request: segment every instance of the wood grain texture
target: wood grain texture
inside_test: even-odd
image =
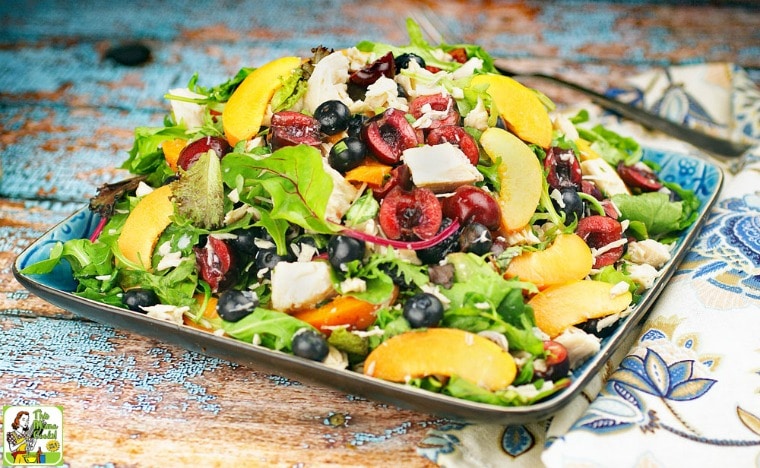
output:
[[[335,49],[350,46],[363,39],[405,44],[407,38],[401,24],[410,3],[402,0],[272,2],[264,8],[257,2],[224,1],[211,11],[206,3],[179,4],[165,0],[138,4],[80,1],[73,15],[68,2],[3,2],[0,11],[0,235],[0,404],[62,404],[65,417],[65,459],[72,466],[432,466],[417,449],[426,445],[428,431],[454,422],[373,402],[322,387],[311,386],[178,348],[125,331],[83,320],[30,294],[12,277],[11,266],[16,256],[32,241],[88,201],[99,185],[123,178],[127,173],[119,168],[131,146],[134,127],[159,125],[169,108],[162,95],[171,88],[184,86],[196,71],[201,85],[212,86],[225,80],[243,66],[255,66],[285,54],[309,55],[309,49],[321,44]],[[510,60],[517,69],[556,73],[601,91],[624,82],[625,78],[652,66],[709,61],[732,61],[755,71],[760,65],[760,15],[755,5],[701,2],[695,6],[634,2],[444,1],[417,2],[433,8],[456,34]],[[109,46],[140,40],[151,48],[152,60],[140,67],[124,67],[103,58]],[[576,94],[529,80],[562,106],[579,100]]]

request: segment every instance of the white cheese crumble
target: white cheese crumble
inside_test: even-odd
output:
[[[464,119],[464,126],[474,128],[478,130],[483,131],[488,128],[488,113],[483,103],[482,99],[478,97],[476,106],[468,112]]]
[[[157,304],[157,305],[145,307],[140,307],[146,311],[148,317],[150,317],[166,321],[180,325],[183,324],[183,314],[189,311],[189,307],[185,306],[179,307],[171,305],[161,304]]]
[[[575,369],[589,357],[600,351],[600,339],[596,336],[585,332],[575,327],[569,327],[560,335],[554,338],[554,341],[558,342],[563,345],[567,349],[570,362],[570,368]]]
[[[135,196],[140,197],[144,196],[150,193],[154,190],[153,188],[142,181],[140,181],[137,187],[135,192]]]
[[[432,146],[426,145],[406,149],[402,154],[402,159],[409,168],[414,184],[419,187],[427,188],[437,193],[454,191],[459,185],[470,184],[483,180],[483,175],[472,165],[467,157],[460,148],[449,143],[444,143]]]
[[[629,289],[628,283],[624,281],[620,281],[611,288],[609,292],[611,298],[613,298],[626,293]]]
[[[597,249],[595,248],[591,248],[592,255],[594,258],[607,252],[617,247],[624,246],[627,242],[627,238],[622,238],[615,241],[609,243]]]
[[[659,277],[660,273],[656,268],[649,264],[644,263],[642,264],[637,264],[633,263],[628,265],[627,268],[630,278],[643,289],[650,289],[654,284],[655,280]]]

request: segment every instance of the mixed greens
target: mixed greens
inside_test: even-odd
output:
[[[71,265],[78,296],[334,366],[460,398],[504,406],[528,405],[562,390],[572,377],[572,370],[600,349],[599,343],[631,309],[670,259],[670,247],[695,219],[699,203],[693,193],[657,179],[656,168],[643,164],[640,144],[598,125],[590,126],[585,111],[570,118],[557,114],[545,95],[497,76],[490,55],[475,44],[427,44],[415,22],[408,21],[410,45],[400,47],[366,40],[347,50],[312,49],[312,58],[285,58],[257,68],[243,68],[227,82],[204,88],[193,75],[186,89],[171,90],[166,96],[173,105],[162,126],[136,128],[134,145],[123,165],[135,178],[102,187],[90,205],[102,221],[90,239],[75,239],[54,246],[48,259],[25,268],[23,274],[46,274],[62,261]],[[513,213],[527,211],[523,221]]]

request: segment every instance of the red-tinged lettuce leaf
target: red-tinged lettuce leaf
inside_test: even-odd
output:
[[[230,153],[222,161],[224,182],[229,186],[238,189],[241,200],[253,205],[266,209],[272,219],[283,219],[311,231],[321,233],[331,233],[336,231],[339,227],[325,220],[325,214],[329,198],[333,188],[333,179],[324,169],[322,157],[317,149],[303,145],[280,148],[269,156],[259,159],[246,154]],[[259,199],[259,186],[270,196],[271,206],[263,206]]]
[[[220,161],[218,156],[212,151],[205,153],[186,171],[180,170],[180,178],[174,182],[172,189],[179,214],[188,219],[194,226],[210,230],[220,227],[224,219],[224,193]]]

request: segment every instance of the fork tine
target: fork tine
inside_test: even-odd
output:
[[[410,10],[410,17],[415,20],[420,27],[423,33],[427,35],[430,41],[437,44],[446,42],[446,36],[443,31],[448,30],[443,22],[433,10],[426,6],[421,7]]]

